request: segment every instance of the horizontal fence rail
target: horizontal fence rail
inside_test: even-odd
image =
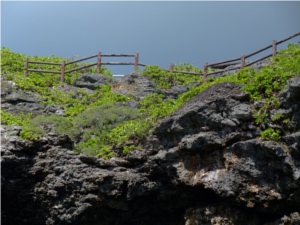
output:
[[[60,79],[63,83],[65,74],[77,71],[91,67],[96,66],[98,75],[101,70],[101,65],[134,65],[134,71],[138,73],[138,66],[150,66],[139,62],[139,55],[138,51],[133,54],[102,54],[102,51],[97,54],[80,59],[68,62],[63,61],[60,63],[48,62],[30,61],[26,57],[24,64],[24,76],[27,77],[29,72],[47,73],[62,74]],[[268,58],[277,54],[277,46],[287,41],[300,35],[300,32],[295,34],[284,39],[279,41],[273,40],[271,44],[265,47],[253,52],[249,54],[243,54],[239,57],[232,59],[214,63],[209,64],[206,62],[203,67],[203,72],[199,73],[186,71],[180,71],[174,70],[174,64],[171,63],[169,69],[162,69],[166,71],[173,73],[178,73],[194,75],[200,75],[204,76],[204,80],[206,79],[207,75],[211,75],[221,73],[226,71],[241,69],[245,67],[250,66],[258,62]],[[60,66],[60,70],[58,71],[35,69],[29,69],[28,64],[40,64],[49,65]],[[134,62],[102,62],[102,57],[134,57]],[[92,59],[97,58],[97,63],[92,63],[72,69],[66,70],[66,66],[87,60]],[[246,63],[246,59],[253,56],[258,54],[271,48],[272,48],[272,53],[258,59],[254,61]],[[214,69],[218,69],[218,71],[208,72],[208,68]],[[232,66],[237,65],[232,68],[227,68],[228,66]]]
[[[27,57],[25,60],[24,67],[24,77],[28,77],[28,72],[50,73],[57,74],[62,74],[60,79],[63,83],[64,81],[65,74],[77,71],[91,67],[96,66],[97,68],[97,73],[100,74],[101,69],[101,65],[134,65],[134,71],[137,72],[138,70],[138,66],[145,66],[145,64],[143,64],[139,63],[139,53],[131,54],[103,54],[99,51],[98,54],[90,56],[80,59],[68,62],[62,61],[61,63],[45,62],[33,61],[29,61]],[[38,64],[51,65],[60,66],[60,71],[47,70],[35,69],[29,69],[29,64]],[[134,62],[102,62],[102,57],[134,57]],[[66,70],[66,66],[87,60],[92,59],[97,57],[97,61],[96,63],[92,63],[72,69]]]

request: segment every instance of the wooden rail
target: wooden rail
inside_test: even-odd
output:
[[[24,68],[24,77],[28,77],[28,72],[50,73],[57,74],[61,74],[61,79],[60,77],[61,82],[64,82],[64,78],[65,74],[73,72],[91,67],[96,66],[97,68],[97,73],[99,74],[101,70],[101,65],[134,65],[134,71],[137,72],[138,70],[138,66],[145,66],[145,64],[143,64],[139,63],[139,53],[131,54],[103,54],[99,51],[98,54],[90,56],[80,59],[68,62],[63,61],[60,63],[47,62],[31,61],[30,62],[28,58],[25,59]],[[36,64],[53,65],[60,66],[60,71],[47,70],[33,69],[29,69],[28,65],[30,64]],[[134,57],[134,62],[102,62],[102,57]],[[92,63],[72,69],[66,70],[66,66],[87,60],[95,58],[97,57],[97,61],[96,63]]]
[[[102,54],[102,52],[98,52],[98,54],[83,58],[78,60],[67,62],[63,61],[60,63],[46,62],[30,61],[26,57],[24,64],[24,76],[27,77],[29,72],[53,73],[57,74],[61,74],[61,81],[64,82],[64,75],[73,72],[95,66],[97,67],[97,73],[100,73],[101,65],[134,65],[134,71],[137,72],[138,70],[138,66],[149,66],[146,64],[139,63],[139,53],[129,54]],[[243,68],[254,64],[260,61],[275,55],[277,54],[277,46],[287,41],[300,35],[300,32],[295,34],[284,39],[280,41],[273,40],[271,44],[267,46],[249,54],[243,54],[239,57],[219,62],[208,64],[206,61],[203,67],[203,72],[199,73],[186,71],[180,71],[174,70],[174,66],[171,62],[169,69],[162,69],[166,71],[173,73],[178,73],[194,75],[202,75],[206,80],[207,75],[211,75],[215,74]],[[35,69],[29,69],[28,66],[30,64],[37,64],[54,65],[62,67],[60,71],[41,70]],[[134,57],[134,62],[102,62],[102,57]],[[72,64],[87,60],[93,58],[97,58],[97,62],[71,69],[66,71],[65,67]],[[246,63],[246,59],[264,51],[271,48],[272,48],[272,53],[248,63]],[[208,68],[217,69],[222,69],[220,70],[208,73]],[[231,65],[240,65],[230,69],[224,69],[227,67]]]
[[[208,73],[207,72],[207,67],[218,69],[222,68],[223,69],[227,67],[227,66],[240,64],[239,68],[226,69],[226,72],[227,71],[234,70],[252,65],[258,62],[268,58],[277,54],[277,46],[287,41],[300,35],[300,32],[299,32],[280,41],[273,40],[271,44],[267,46],[249,54],[245,55],[243,54],[241,57],[228,60],[220,62],[209,64],[206,63],[204,66],[204,78],[208,75],[210,75],[223,72],[224,70]],[[250,57],[262,52],[271,48],[272,48],[272,53],[248,63],[247,64],[245,60]],[[228,63],[230,62],[234,62],[236,63]],[[239,61],[239,62],[235,62],[237,61]]]

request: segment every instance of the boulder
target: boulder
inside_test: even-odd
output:
[[[154,83],[143,76],[137,73],[132,73],[131,75],[127,75],[123,76],[119,84],[119,88],[115,91],[121,94],[132,96],[136,99],[139,100],[146,96],[146,95],[156,93],[163,93],[158,89],[156,88]]]
[[[174,113],[161,121],[159,125],[155,128],[154,134],[161,138],[161,143],[166,147],[173,147],[179,145],[181,149],[184,146],[201,146],[207,141],[211,143],[219,143],[218,146],[226,146],[226,144],[241,138],[246,139],[253,138],[256,134],[257,130],[256,130],[251,111],[252,107],[249,101],[250,99],[248,94],[242,92],[239,86],[232,83],[223,83],[209,88],[196,96],[186,103]]]
[[[113,79],[114,78],[107,77],[106,75],[98,74],[84,74],[78,78],[75,82],[75,86],[78,87],[83,88],[87,88],[93,90],[97,89],[100,85],[106,85],[112,83]]]
[[[15,91],[11,92],[5,92],[1,97],[1,108],[12,114],[17,115],[21,113],[26,114],[30,113],[34,115],[38,115],[41,114],[45,107],[45,105],[41,103],[41,98],[39,95],[29,91],[25,91],[16,89]]]

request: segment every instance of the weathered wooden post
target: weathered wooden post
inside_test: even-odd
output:
[[[65,68],[65,62],[63,59],[61,66],[61,80],[60,78],[61,82],[64,82]]]
[[[242,54],[241,59],[241,69],[245,67],[245,56],[246,55]]]
[[[101,72],[101,53],[99,50],[97,60],[97,73],[100,74]]]
[[[203,69],[204,73],[204,82],[206,82],[207,72],[208,74],[208,62],[205,62],[204,67],[204,71]]]
[[[272,46],[273,44],[273,50],[272,54],[274,57],[277,53],[277,44],[276,40],[273,40]]]
[[[139,54],[138,52],[135,52],[135,56],[134,69],[135,72],[138,72],[138,68]]]
[[[24,77],[27,77],[28,75],[28,58],[26,58],[24,64]]]
[[[174,64],[172,63],[170,63],[170,70],[169,68],[170,72],[173,72],[174,68]]]

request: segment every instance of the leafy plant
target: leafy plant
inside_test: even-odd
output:
[[[284,117],[282,113],[278,113],[276,114],[271,116],[271,120],[274,121],[278,121],[282,119]]]
[[[105,159],[108,159],[114,156],[114,152],[112,151],[110,146],[103,144],[99,138],[97,137],[91,137],[91,138],[84,142],[81,142],[77,144],[75,150],[78,152],[84,153],[88,155],[98,156]]]
[[[144,76],[150,79],[155,83],[158,88],[167,89],[171,88],[172,86],[181,85],[187,85],[191,83],[196,82],[202,83],[203,79],[198,75],[192,75],[180,73],[169,72],[162,69],[158,66],[146,66],[142,72],[143,76]],[[188,63],[182,63],[174,66],[174,70],[193,72],[201,73],[201,70]]]
[[[127,154],[131,151],[135,149],[135,145],[128,145],[130,146],[125,146],[123,150],[123,153],[126,154]]]
[[[90,108],[84,111],[75,117],[73,121],[73,126],[69,134],[77,145],[77,149],[80,148],[82,152],[83,152],[95,155],[107,156],[110,155],[107,146],[112,145],[112,143],[117,143],[121,145],[123,140],[124,143],[130,136],[125,136],[125,140],[123,132],[120,135],[120,129],[114,130],[117,126],[121,127],[123,123],[127,124],[126,120],[127,121],[134,121],[139,119],[143,117],[143,115],[138,109],[121,106],[117,106],[112,103],[106,103],[102,105]],[[129,131],[126,135],[130,134]],[[109,149],[111,150],[111,146]]]
[[[29,69],[47,70],[54,71],[61,71],[61,65],[62,61],[69,62],[71,60],[64,58],[58,57],[53,55],[47,56],[27,56],[23,54],[17,53],[12,52],[9,48],[3,47],[1,49],[1,65],[2,73],[7,80],[11,80],[15,82],[20,89],[29,90],[40,93],[47,93],[48,88],[60,84],[60,74],[51,74],[45,73],[29,72],[28,77],[24,78],[24,64],[26,57],[30,61],[51,62],[55,63],[59,63],[59,65],[43,64],[39,64],[29,63],[28,65]],[[83,70],[65,74],[65,81],[69,84],[74,84],[76,79],[83,73],[95,73],[96,71],[95,67],[91,67]],[[65,71],[83,66],[88,64],[84,62],[80,64],[76,63],[70,64],[66,66]],[[112,74],[110,70],[102,65],[100,73],[110,77],[112,77]]]
[[[120,123],[123,121],[141,118],[142,116],[138,109],[121,106],[117,107],[112,103],[107,103],[100,106],[90,108],[81,113],[73,119],[73,136],[77,136],[82,132],[79,130],[84,130],[84,134],[88,133],[88,136],[95,135],[99,134],[103,130],[109,130],[116,126],[116,124]]]
[[[134,138],[137,139],[141,139],[147,137],[145,136],[149,134],[150,126],[151,128],[151,123],[147,120],[130,120],[118,125],[113,129],[112,129],[108,135],[109,141],[111,144],[115,144],[119,147],[123,145],[127,141]]]
[[[23,128],[20,134],[21,137],[25,139],[36,140],[45,135],[46,132],[51,132],[51,131],[55,132],[59,134],[67,134],[70,132],[71,126],[71,122],[66,118],[61,116],[55,115],[46,116],[42,115],[39,115],[31,120],[23,126]]]
[[[1,117],[1,124],[10,125],[17,125],[22,126],[30,122],[30,117],[33,115],[31,114],[26,114],[26,115],[21,112],[19,115],[15,116],[10,113],[6,112],[6,111],[1,109],[0,113]]]
[[[262,139],[269,140],[279,141],[281,139],[280,132],[279,130],[274,130],[273,128],[269,128],[265,130],[260,133],[260,134],[262,138]]]

